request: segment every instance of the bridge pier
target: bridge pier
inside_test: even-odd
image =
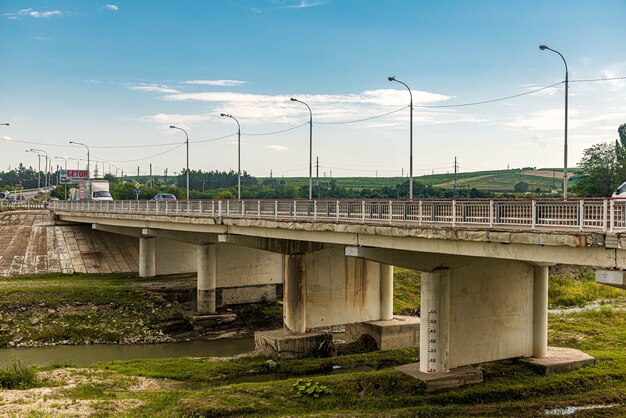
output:
[[[421,278],[420,335],[420,371],[424,373],[440,373],[449,371],[450,333],[450,269],[444,268],[429,272],[422,272]]]
[[[380,264],[380,301],[381,305],[380,310],[380,319],[386,321],[393,319],[393,265]]]
[[[534,266],[533,306],[533,357],[542,358],[547,356],[548,319],[548,266]]]
[[[153,237],[139,237],[139,276],[143,278],[150,277],[154,277],[156,274],[156,239]]]
[[[197,246],[197,312],[201,314],[212,314],[216,313],[216,298],[217,276],[216,244],[202,244]]]

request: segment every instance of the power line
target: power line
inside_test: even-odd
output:
[[[601,78],[591,79],[569,80],[570,83],[587,82],[607,81],[619,80],[623,80],[626,79],[626,76],[622,76],[620,77]]]
[[[245,136],[260,136],[277,134],[297,129],[301,127],[309,124],[309,122],[307,122],[297,126],[277,131],[265,133],[243,133],[240,135]]]
[[[94,156],[94,160],[105,161],[103,162],[111,163],[109,162],[118,163],[124,163],[141,161],[146,160],[165,154],[173,151],[185,145],[185,143],[182,143],[170,149],[157,154],[156,154],[146,157],[136,159],[126,160],[110,160],[104,159],[100,157]]]
[[[314,124],[334,125],[335,124],[348,124],[362,122],[371,120],[379,118],[390,115],[391,114],[396,113],[409,107],[409,105],[407,105],[403,107],[383,114],[370,117],[362,119],[348,121],[330,122],[314,122]]]

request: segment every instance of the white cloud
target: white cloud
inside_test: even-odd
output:
[[[2,138],[3,140],[12,141],[12,137],[6,136],[2,136]]]
[[[324,5],[326,1],[319,1],[301,0],[300,2],[292,5],[283,6],[283,8],[293,8],[298,9],[314,7]]]
[[[246,81],[234,80],[191,80],[183,82],[184,84],[193,85],[199,85],[220,86],[238,86],[243,85],[248,83]]]
[[[35,18],[47,18],[55,16],[59,16],[65,13],[59,10],[47,11],[37,11],[30,8],[27,9],[23,9],[16,12],[17,15],[25,16],[29,16]]]
[[[217,119],[216,115],[207,113],[203,114],[169,114],[161,113],[144,117],[143,116],[142,120],[151,122],[169,129],[169,125],[184,125],[188,126],[194,124],[202,123]]]
[[[113,4],[107,4],[103,7],[106,9],[113,11],[118,11],[119,9],[119,7],[117,5]]]
[[[149,92],[153,92],[166,94],[170,94],[181,93],[177,90],[169,87],[165,85],[149,84],[139,84],[135,85],[129,85],[128,88],[132,90],[138,91]]]
[[[270,149],[276,151],[287,151],[288,149],[288,147],[281,145],[277,145],[274,144],[266,146],[267,149]]]

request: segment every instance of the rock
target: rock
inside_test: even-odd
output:
[[[270,359],[264,363],[266,368],[270,370],[273,370],[277,368],[278,366],[278,364],[274,361]]]
[[[56,310],[54,309],[48,308],[48,311],[47,309],[48,314],[55,314],[56,312]]]
[[[32,325],[37,325],[39,323],[39,319],[37,318],[33,318],[33,320],[32,318],[30,322],[31,324]]]

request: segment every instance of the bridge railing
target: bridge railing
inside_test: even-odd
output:
[[[0,208],[24,209],[42,209],[46,208],[46,203],[39,201],[29,201],[31,200],[16,201],[0,199]]]
[[[617,230],[626,230],[626,201],[617,199],[545,200],[468,199],[464,200],[431,199],[415,200],[271,200],[255,200],[126,201],[51,201],[50,208],[55,211],[130,213],[164,215],[234,218],[249,218],[283,220],[384,224],[460,226],[479,226],[484,228],[513,227],[532,230],[540,228],[612,231]]]

